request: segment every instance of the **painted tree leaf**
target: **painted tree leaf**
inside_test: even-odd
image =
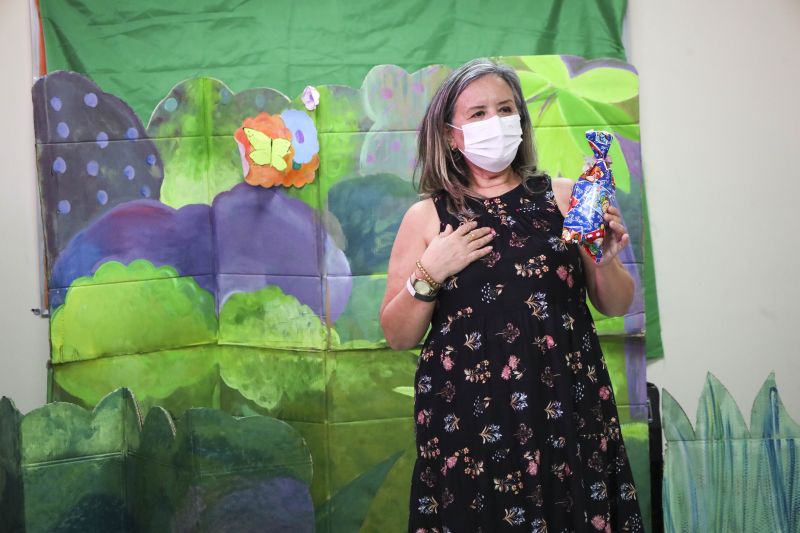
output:
[[[582,98],[575,95],[568,91],[558,91],[558,98],[559,107],[563,116],[564,123],[574,127],[586,129],[602,129],[607,124],[603,117],[599,114],[589,102]],[[588,146],[584,136],[584,142]]]
[[[528,105],[532,123],[534,129],[544,127],[555,127],[570,126],[565,122],[565,118],[561,111],[558,96],[561,91],[554,91],[551,96],[543,100],[538,100]]]
[[[638,96],[639,91],[638,76],[629,70],[618,68],[598,67],[587,71],[569,80],[567,87],[569,91],[582,98],[607,103],[621,102]]]
[[[759,435],[766,425],[768,435],[782,417],[775,409],[782,409],[772,375],[765,383],[756,400],[752,416],[753,426],[747,434],[738,410],[727,392],[713,375],[709,374],[698,410],[698,440],[669,440],[665,456],[664,499],[665,530],[669,532],[700,531],[796,531],[800,523],[800,471],[797,467],[798,446],[795,439]],[[665,431],[671,427],[665,410]]]
[[[683,409],[671,394],[666,389],[662,389],[662,413],[665,438],[668,441],[694,441],[696,437],[695,432],[688,417]]]
[[[329,531],[333,533],[346,533],[360,531],[370,505],[376,493],[394,464],[404,452],[400,451],[395,453],[384,461],[376,465],[343,487],[316,511],[318,531]]]
[[[394,387],[392,390],[397,393],[403,395],[411,397],[414,397],[415,393],[414,387],[410,386],[397,386],[399,387]]]
[[[584,159],[578,149],[574,139],[569,129],[564,127],[535,128],[535,139],[539,162],[539,167],[546,171],[551,177],[567,177],[571,179],[576,179],[583,169]]]
[[[559,91],[559,105],[565,122],[576,127],[570,128],[570,132],[577,147],[581,149],[584,160],[592,154],[585,136],[585,131],[589,129],[606,129],[606,125],[604,120],[587,101],[577,97],[566,91]],[[613,173],[617,189],[626,192],[630,191],[630,173],[619,142],[615,140],[609,150],[609,156],[612,161],[611,169]]]
[[[538,99],[543,96],[543,92],[551,86],[550,82],[546,79],[538,74],[527,70],[519,70],[517,73],[520,80],[523,97],[524,97],[527,102],[534,98]]]
[[[773,371],[767,378],[756,396],[752,407],[750,433],[752,438],[762,438],[763,445],[760,449],[765,457],[765,468],[759,469],[766,477],[761,493],[770,495],[769,501],[763,506],[765,511],[773,516],[777,527],[770,529],[777,531],[797,531],[800,526],[800,474],[797,466],[798,438],[800,434],[800,427],[790,416],[780,398]]]
[[[749,437],[749,432],[739,409],[729,392],[715,376],[709,372],[706,381],[697,410],[696,434],[699,438],[707,440],[720,440],[743,439]]]
[[[567,86],[569,82],[569,73],[565,64],[559,55],[543,55],[539,56],[522,56],[521,61],[534,72],[546,80],[553,85],[560,88]]]
[[[750,430],[752,438],[793,439],[800,439],[800,425],[789,415],[778,393],[774,372],[769,375],[760,389],[753,403],[751,414]]]
[[[585,102],[590,105],[603,119],[609,130],[630,140],[640,142],[640,130],[638,122],[638,117],[634,117],[618,105],[592,101]]]

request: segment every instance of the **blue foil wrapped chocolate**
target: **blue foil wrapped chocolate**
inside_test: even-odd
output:
[[[608,208],[614,201],[615,185],[613,176],[607,156],[613,137],[609,132],[590,130],[585,134],[595,159],[593,165],[582,174],[574,185],[569,210],[565,218],[562,237],[565,242],[577,242],[599,263],[602,258],[602,244],[605,233],[604,215]]]

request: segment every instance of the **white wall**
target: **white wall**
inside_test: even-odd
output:
[[[48,342],[47,321],[34,316],[29,309],[40,307],[39,233],[31,94],[32,78],[29,11],[27,0],[0,0],[0,71],[2,75],[0,86],[0,169],[0,298],[0,396],[10,396],[21,411],[26,412],[44,403],[46,395],[46,365],[49,347]]]
[[[630,62],[638,67],[641,77],[642,146],[648,191],[666,358],[649,366],[649,379],[671,391],[693,418],[706,371],[712,371],[730,389],[748,419],[752,401],[766,374],[775,369],[781,394],[793,415],[800,421],[800,351],[797,344],[800,294],[796,277],[800,239],[793,234],[797,210],[791,202],[800,196],[800,151],[795,146],[800,137],[800,62],[792,53],[800,49],[800,2],[794,0],[751,1],[635,0],[630,2],[627,35]],[[38,306],[37,217],[30,86],[32,81],[27,0],[1,0],[0,5],[0,68],[6,81],[0,87],[0,160],[5,171],[0,207],[0,239],[2,243],[0,317],[0,395],[12,396],[24,412],[45,401],[47,345],[46,321],[33,317],[28,309]]]
[[[800,370],[798,265],[800,238],[795,231],[800,211],[794,201],[800,198],[800,64],[800,2],[796,0],[660,1],[634,0],[628,3],[628,56],[640,73],[642,146],[666,359],[649,365],[648,379],[671,392],[693,420],[707,370],[715,374],[732,393],[747,421],[757,391],[770,371],[775,370],[779,391],[790,413],[800,423]]]

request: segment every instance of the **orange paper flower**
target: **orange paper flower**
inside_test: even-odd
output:
[[[293,176],[293,164],[294,150],[291,144],[292,133],[286,127],[280,116],[261,113],[253,118],[245,118],[242,127],[237,130],[234,136],[242,150],[242,162],[246,182],[252,185],[259,185],[265,187],[271,187],[277,185],[291,186],[297,178]]]

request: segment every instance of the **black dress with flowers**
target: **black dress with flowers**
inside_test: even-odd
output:
[[[432,319],[432,329],[422,348],[415,379],[415,406],[417,457],[413,473],[408,531],[416,533],[462,533],[508,531],[547,533],[595,531],[643,532],[638,502],[620,428],[613,391],[590,313],[585,302],[586,291],[579,252],[575,245],[566,245],[559,239],[563,221],[548,180],[548,190],[531,194],[520,185],[499,197],[483,200],[467,199],[468,213],[456,217],[448,213],[442,196],[433,197],[443,229],[474,219],[498,232],[491,253],[446,281]]]

